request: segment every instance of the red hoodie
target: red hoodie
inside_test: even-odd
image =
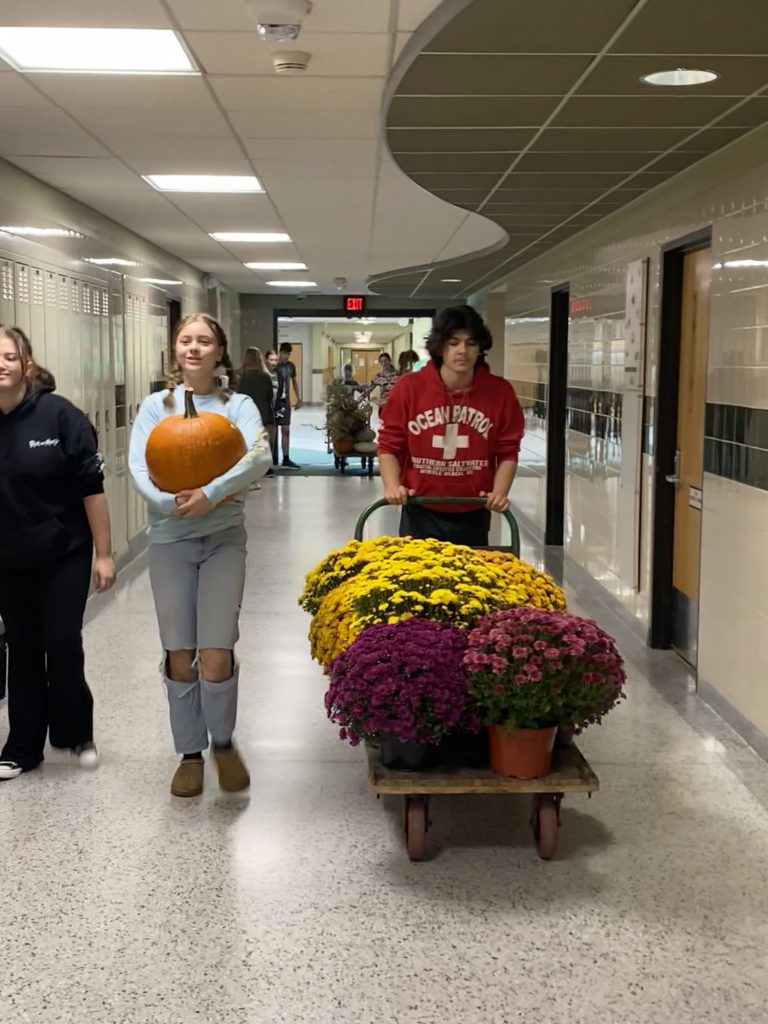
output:
[[[491,492],[498,463],[504,461],[517,461],[524,429],[524,417],[513,388],[506,380],[493,374],[482,364],[476,368],[473,380],[468,388],[452,392],[447,389],[433,361],[419,371],[404,375],[393,388],[386,404],[385,420],[379,432],[378,453],[395,455],[401,467],[401,483],[419,496],[479,496],[481,492]],[[434,506],[438,511],[455,512],[474,510],[477,506]]]

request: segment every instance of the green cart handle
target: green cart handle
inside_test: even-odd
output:
[[[479,506],[485,506],[487,499],[480,497],[412,497],[407,500],[407,505],[464,505],[475,504]],[[372,514],[383,507],[393,507],[384,499],[380,499],[364,509],[356,523],[354,534],[354,540],[362,541],[365,524]],[[511,512],[508,510],[500,514],[504,516],[509,526],[510,532],[510,539],[508,548],[516,557],[520,557],[520,536],[518,524]]]

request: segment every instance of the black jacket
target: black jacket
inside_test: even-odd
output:
[[[274,424],[273,394],[272,381],[269,374],[258,371],[251,371],[240,377],[237,388],[240,393],[249,396],[255,403],[265,426]]]
[[[41,389],[26,397],[22,403],[8,414],[0,413],[0,571],[19,571],[54,563],[77,549],[93,543],[83,501],[84,497],[104,492],[103,463],[98,451],[96,434],[85,415],[64,398]]]

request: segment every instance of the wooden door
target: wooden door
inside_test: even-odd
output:
[[[703,468],[710,283],[712,254],[710,248],[688,254],[684,256],[679,378],[677,448],[674,473],[670,480],[676,488],[673,566],[673,645],[684,658],[695,666],[697,661]]]

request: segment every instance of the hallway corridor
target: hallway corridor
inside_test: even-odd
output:
[[[265,481],[248,501],[249,561],[239,652],[243,668],[237,736],[253,776],[250,795],[221,796],[209,768],[203,799],[175,801],[167,791],[175,763],[158,669],[159,653],[150,589],[143,558],[125,572],[111,595],[91,601],[86,632],[87,671],[96,699],[97,737],[104,763],[96,774],[80,774],[63,754],[51,753],[43,769],[0,788],[0,1009],[7,1024],[468,1024],[751,1024],[764,1018],[768,994],[768,766],[697,699],[676,656],[647,650],[580,571],[566,571],[571,609],[596,617],[617,639],[631,673],[626,704],[583,738],[582,747],[602,780],[601,793],[565,800],[560,852],[552,864],[539,861],[530,842],[527,801],[510,798],[445,798],[434,803],[431,862],[412,866],[404,853],[398,803],[378,802],[367,792],[363,754],[340,743],[324,716],[322,671],[309,660],[308,619],[296,604],[304,575],[324,554],[350,537],[358,510],[379,495],[379,482],[361,478],[283,477]],[[524,538],[523,556],[539,564],[544,554]],[[393,512],[378,519],[378,532],[395,528]]]

